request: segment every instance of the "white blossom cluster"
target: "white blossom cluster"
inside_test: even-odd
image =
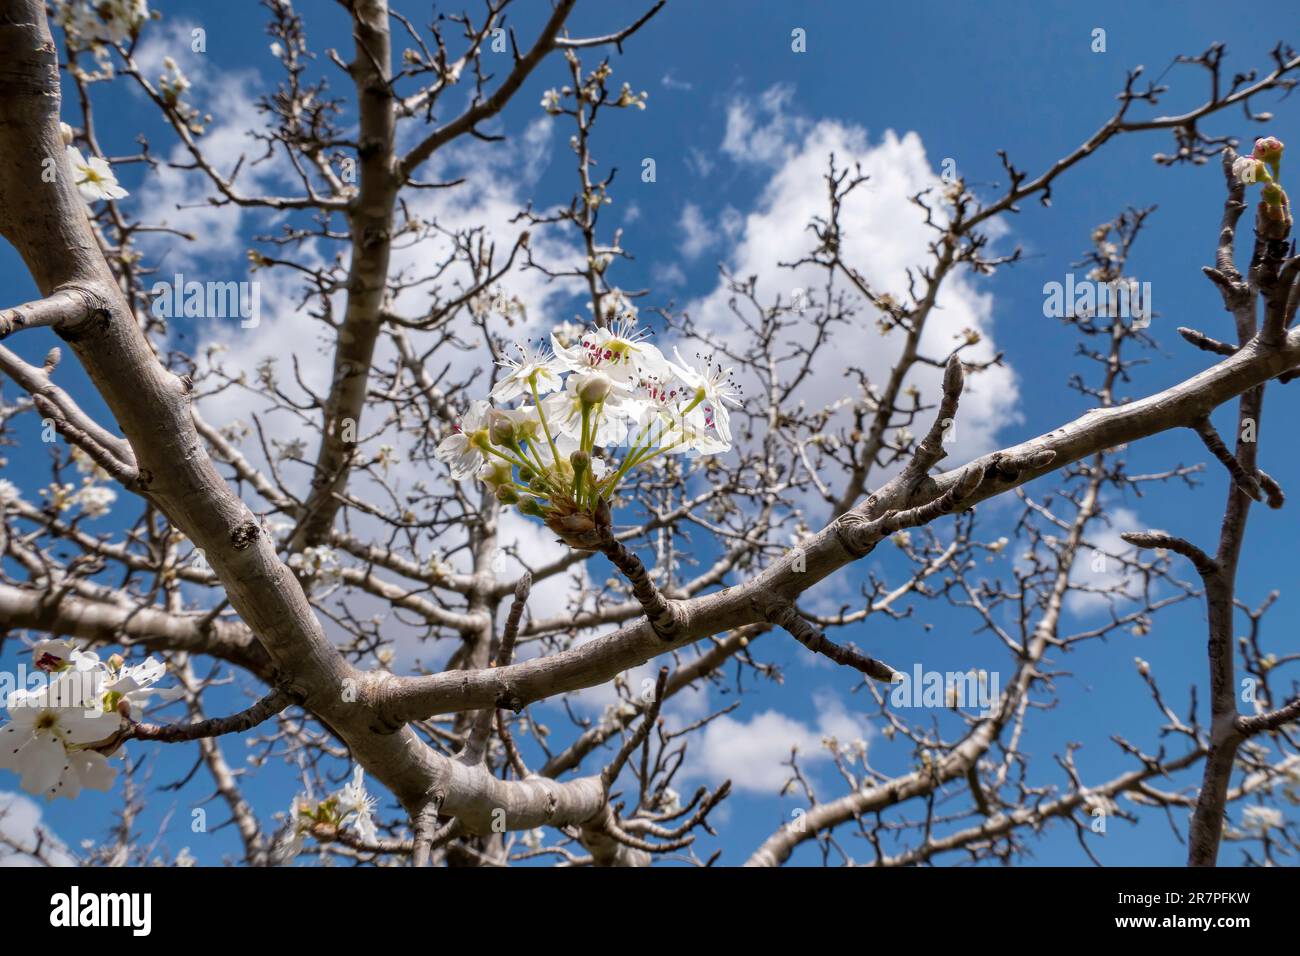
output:
[[[75,798],[83,789],[106,791],[111,788],[115,773],[109,758],[120,751],[125,722],[139,720],[148,701],[155,695],[171,700],[180,690],[154,687],[165,675],[165,666],[154,657],[130,666],[117,654],[102,662],[96,653],[83,651],[68,641],[48,640],[36,644],[32,650],[33,662],[46,678],[39,687],[13,690],[5,701],[9,721],[0,727],[0,767],[20,774],[22,788],[29,793],[57,797]]]
[[[290,860],[301,852],[307,835],[320,826],[333,830],[349,830],[366,844],[373,844],[379,838],[372,814],[378,801],[367,792],[364,783],[364,769],[357,765],[349,782],[337,792],[323,800],[315,801],[304,795],[295,795],[290,806],[288,826],[290,832],[285,854]]]
[[[92,52],[99,70],[98,75],[87,76],[88,80],[112,78],[114,72],[110,56],[110,46],[128,41],[138,35],[141,28],[151,15],[147,0],[52,0],[51,7],[53,19],[64,31],[69,45],[74,51],[87,50]]]
[[[517,346],[518,354],[499,363],[509,370],[491,390],[490,399],[473,402],[454,433],[439,443],[435,457],[449,465],[454,480],[476,478],[493,489],[499,500],[549,524],[607,503],[622,481],[635,469],[672,454],[711,455],[731,449],[730,407],[740,407],[739,394],[728,371],[704,358],[689,362],[674,348],[675,362],[666,358],[631,321],[624,318],[607,327],[588,330],[567,345],[553,333],[549,347]],[[612,449],[623,448],[621,462],[615,459]]]

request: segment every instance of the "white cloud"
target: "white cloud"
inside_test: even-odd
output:
[[[679,223],[682,240],[677,249],[688,260],[696,259],[707,251],[718,247],[737,238],[744,228],[744,217],[733,207],[727,206],[719,213],[716,223],[711,223],[696,203],[688,202],[683,208]]]
[[[700,779],[712,787],[729,778],[736,790],[772,795],[778,791],[789,776],[789,768],[782,763],[788,760],[792,747],[797,748],[800,766],[806,770],[829,761],[831,755],[823,744],[824,738],[835,737],[841,745],[871,738],[872,729],[864,717],[847,711],[837,695],[823,691],[812,695],[818,711],[815,726],[770,709],[755,714],[745,722],[728,713],[712,721],[691,740],[682,773],[685,779]]]
[[[686,281],[685,273],[677,263],[659,263],[653,268],[653,277],[656,284],[663,287],[684,285]]]
[[[698,206],[693,203],[687,203],[683,210],[679,223],[682,236],[680,251],[687,259],[695,259],[716,243],[717,237],[705,220]]]
[[[709,153],[693,146],[687,151],[685,162],[689,170],[698,178],[705,178],[712,172],[716,165]]]
[[[41,823],[42,811],[40,806],[25,796],[12,792],[0,791],[0,833],[5,841],[0,846],[0,867],[43,865],[29,854],[39,845],[45,861],[64,866],[75,866],[77,862],[64,843]]]
[[[1071,570],[1071,584],[1102,590],[1118,589],[1120,593],[1129,599],[1136,599],[1141,595],[1142,581],[1135,575],[1131,575],[1114,555],[1134,555],[1136,549],[1119,537],[1122,532],[1146,529],[1137,513],[1130,508],[1116,507],[1107,512],[1109,526],[1098,523],[1091,525],[1086,537],[1092,548],[1080,548]],[[1065,598],[1065,609],[1076,614],[1090,614],[1112,607],[1112,598],[1105,593],[1071,590]]]
[[[679,80],[673,75],[673,71],[670,71],[662,76],[661,81],[661,85],[667,89],[678,91],[688,91],[694,89],[694,84],[690,82]]]
[[[756,276],[759,301],[791,301],[795,290],[821,290],[825,280],[824,270],[815,267],[779,268],[778,263],[796,261],[810,252],[810,233],[803,227],[815,216],[825,216],[827,158],[833,154],[839,170],[859,164],[869,179],[841,207],[842,253],[872,287],[907,302],[908,271],[929,263],[928,245],[935,235],[909,197],[939,182],[918,135],[887,132],[874,144],[862,128],[824,119],[814,124],[791,113],[792,90],[778,85],[756,100],[731,105],[723,151],[741,162],[764,161],[772,168],[755,206],[747,215],[719,213],[721,221],[737,236],[726,264],[736,277]],[[845,377],[849,365],[865,370],[871,381],[882,385],[902,349],[903,332],[896,330],[883,338],[877,330],[875,311],[865,304],[850,323],[836,326],[795,399],[815,409],[857,394],[857,380]],[[956,346],[967,328],[980,334],[981,343],[961,353],[967,361],[987,361],[994,356],[992,295],[978,290],[967,274],[958,273],[948,276],[921,338],[920,354],[941,360]],[[948,460],[953,465],[995,447],[998,430],[1019,420],[1016,382],[1009,368],[997,367],[968,376]],[[704,332],[739,345],[729,289],[721,280],[712,291],[685,307]],[[904,384],[915,385],[927,403],[938,398],[942,369],[918,363]],[[786,334],[791,341],[800,338],[797,325]],[[924,419],[911,429],[929,427]]]
[[[266,119],[254,104],[261,79],[255,70],[214,70],[207,55],[191,52],[191,22],[178,21],[148,31],[134,55],[143,76],[156,86],[165,57],[171,57],[194,84],[184,99],[214,117],[213,124],[196,140],[201,151],[219,174],[229,178],[243,157],[234,189],[246,195],[260,195],[288,171],[288,162],[279,155],[264,161],[265,145],[252,138],[248,131],[262,128]],[[191,267],[204,256],[220,257],[228,272],[223,278],[241,277],[246,269],[242,234],[245,215],[269,216],[232,205],[211,206],[207,197],[219,195],[208,177],[197,170],[174,168],[163,162],[148,173],[134,195],[142,222],[160,224],[192,234],[195,240],[182,242],[167,233],[141,233],[140,242],[160,262],[159,280],[171,280],[168,271]],[[168,162],[190,166],[195,161],[187,149],[177,141],[168,153]],[[142,109],[157,110],[139,93]]]
[[[724,153],[735,161],[768,164],[778,164],[788,158],[794,150],[796,141],[806,132],[810,124],[806,118],[791,114],[789,110],[794,97],[794,88],[787,84],[777,84],[764,91],[758,98],[738,97],[729,105],[723,142],[720,147]]]

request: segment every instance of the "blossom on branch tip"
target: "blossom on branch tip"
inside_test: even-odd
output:
[[[69,163],[73,170],[75,183],[84,200],[89,203],[98,200],[110,200],[123,198],[129,195],[128,191],[120,186],[108,163],[100,157],[92,157],[87,161],[76,147],[70,145],[66,148]]]
[[[638,467],[659,467],[665,455],[695,457],[723,453],[731,448],[730,407],[740,407],[739,393],[728,370],[705,363],[691,365],[675,350],[678,362],[669,362],[631,318],[621,318],[607,327],[573,331],[561,326],[552,334],[553,360],[545,351],[519,346],[520,360],[502,362],[512,370],[491,391],[494,402],[531,397],[534,403],[506,409],[483,401],[473,402],[457,430],[438,445],[434,457],[448,464],[454,481],[476,476],[502,504],[517,507],[521,514],[541,519],[572,547],[591,550],[606,541],[610,528],[610,503],[622,482]]]
[[[341,823],[351,828],[361,839],[372,843],[378,838],[372,814],[377,802],[376,798],[369,795],[364,786],[364,769],[360,766],[356,766],[351,780],[336,796]]]

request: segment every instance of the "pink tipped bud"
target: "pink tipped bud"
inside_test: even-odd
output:
[[[1274,136],[1261,138],[1256,140],[1252,154],[1256,159],[1274,165],[1280,162],[1284,148],[1284,144]]]

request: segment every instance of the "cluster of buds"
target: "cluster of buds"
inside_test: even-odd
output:
[[[1292,220],[1288,197],[1281,184],[1280,165],[1285,145],[1274,136],[1256,139],[1252,154],[1238,158],[1233,165],[1233,174],[1242,184],[1249,185],[1258,183],[1262,185],[1260,200],[1257,210],[1256,232],[1262,239],[1283,240],[1290,234]]]
[[[475,478],[491,489],[500,503],[518,508],[519,513],[542,520],[563,542],[576,549],[596,550],[610,531],[610,504],[618,488],[636,468],[659,463],[668,455],[710,456],[731,448],[730,406],[741,405],[729,371],[704,358],[689,363],[674,349],[675,361],[668,360],[634,323],[624,318],[609,327],[588,330],[568,346],[553,334],[549,347],[518,346],[519,356],[500,363],[510,371],[493,387],[489,401],[474,401],[454,432],[439,444],[435,456],[449,465],[454,480]]]

